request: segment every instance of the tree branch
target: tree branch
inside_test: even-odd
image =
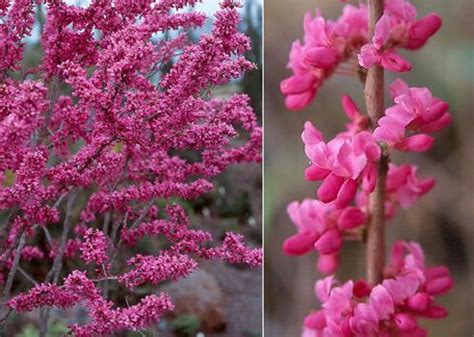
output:
[[[370,197],[370,218],[367,230],[367,282],[374,284],[379,283],[383,277],[383,270],[385,263],[385,230],[384,226],[385,218],[385,186],[388,168],[388,159],[386,154],[382,154],[377,170],[377,183],[374,191]],[[365,85],[365,98],[368,114],[374,127],[377,125],[377,121],[384,113],[384,70],[379,66],[373,66],[368,70]],[[384,0],[368,0],[369,30],[369,38],[371,39],[374,33],[376,23],[383,14],[384,4]]]
[[[72,220],[74,205],[76,198],[78,194],[78,191],[72,191],[68,198],[64,223],[63,230],[61,237],[60,245],[56,256],[53,262],[53,266],[47,275],[44,282],[46,284],[51,282],[56,283],[58,282],[63,263],[63,258],[70,229],[72,225]],[[42,308],[40,312],[39,337],[46,337],[47,332],[50,308]]]

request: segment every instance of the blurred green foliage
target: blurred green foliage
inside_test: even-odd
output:
[[[179,316],[170,323],[171,328],[178,336],[187,337],[191,337],[195,335],[200,330],[201,324],[199,317],[195,315],[191,314],[184,314]]]
[[[65,324],[65,323],[61,321],[57,321],[57,322],[52,323],[49,328],[47,333],[47,337],[58,337],[63,336],[69,332],[69,330]],[[19,334],[17,334],[17,337],[38,337],[39,333],[36,327],[32,324],[27,324],[27,325],[23,327],[23,328]]]

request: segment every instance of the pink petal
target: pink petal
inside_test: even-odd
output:
[[[418,325],[416,319],[411,315],[404,313],[398,313],[394,315],[394,321],[396,325],[401,331],[406,332],[411,332],[417,329]]]
[[[305,61],[312,66],[318,68],[325,69],[333,67],[337,62],[339,57],[338,53],[330,48],[324,47],[314,47],[307,50],[305,54]]]
[[[280,84],[280,89],[283,95],[296,95],[304,93],[308,91],[312,90],[315,82],[314,76],[310,73],[306,73],[302,75],[294,75],[284,80]]]
[[[400,187],[401,186],[405,184],[412,171],[412,167],[409,165],[402,165],[398,166],[398,167],[392,164],[389,166],[389,170],[386,185],[386,189],[389,191],[394,191]]]
[[[323,137],[322,133],[310,122],[308,120],[304,125],[304,129],[302,133],[301,137],[305,145],[310,145],[317,144],[323,141]]]
[[[376,25],[373,40],[374,45],[377,49],[381,49],[389,39],[391,31],[392,31],[390,15],[384,14],[379,20]]]
[[[434,138],[430,136],[424,134],[416,135],[404,138],[403,140],[395,144],[395,148],[401,151],[408,152],[406,151],[419,152],[423,152],[429,150],[432,146],[434,142]]]
[[[330,229],[322,234],[319,239],[315,242],[314,246],[321,254],[325,255],[337,253],[340,249],[342,245],[342,240],[343,242],[342,236],[339,230],[335,229]]]
[[[354,315],[350,319],[350,326],[352,331],[358,336],[374,336],[378,329],[378,318],[377,314],[376,309],[369,305],[365,303],[360,303],[355,306],[354,311]]]
[[[425,272],[425,274],[428,280],[434,279],[436,278],[448,276],[450,275],[450,271],[448,267],[444,266],[434,266],[436,267],[431,267],[426,269]]]
[[[393,99],[398,96],[403,94],[407,94],[409,91],[409,87],[404,81],[399,78],[397,78],[390,86],[390,92],[392,99]]]
[[[452,287],[454,283],[454,281],[451,277],[447,276],[444,277],[436,278],[432,280],[427,282],[426,287],[426,292],[431,295],[440,295],[445,293],[449,291]]]
[[[444,318],[448,316],[448,312],[447,311],[444,307],[437,305],[432,305],[423,315],[429,318],[438,319]]]
[[[300,203],[296,201],[292,201],[287,207],[287,212],[291,220],[298,228],[302,228],[302,222],[300,208]]]
[[[440,28],[442,24],[442,20],[440,16],[434,13],[432,13],[417,21],[410,27],[409,36],[406,48],[409,49],[417,49],[422,47],[432,35],[434,35]]]
[[[447,113],[445,113],[442,117],[435,121],[429,124],[420,127],[420,131],[422,132],[431,133],[440,131],[450,124],[452,120],[451,116]]]
[[[326,274],[332,274],[336,271],[339,264],[339,255],[337,254],[332,254],[328,255],[321,255],[318,257],[317,264],[317,268],[321,273]]]
[[[438,101],[428,108],[426,112],[421,116],[422,118],[423,123],[431,123],[438,120],[446,113],[449,108],[449,106],[446,102],[442,101]]]
[[[375,309],[380,320],[384,320],[389,318],[394,311],[394,304],[392,299],[388,291],[381,285],[377,285],[372,289],[368,303]]]
[[[347,230],[356,228],[363,224],[367,221],[367,216],[363,211],[358,208],[354,207],[347,207],[340,215],[337,223],[339,228],[342,229]]]
[[[348,143],[344,143],[340,148],[337,154],[337,159],[340,165],[338,173],[342,176],[349,177],[353,179],[357,179],[365,167],[367,163],[367,156],[363,153],[362,149],[357,149],[355,140],[359,137],[355,136],[352,146]],[[357,152],[355,151],[360,150]]]
[[[318,280],[315,284],[315,288],[314,288],[316,295],[321,302],[326,302],[329,298],[330,293],[331,289],[335,283],[335,281],[334,276],[328,276],[321,280]]]
[[[343,183],[340,189],[336,199],[335,201],[335,205],[339,208],[344,208],[348,206],[354,198],[358,188],[358,183],[354,180],[349,178]]]
[[[371,68],[372,66],[380,63],[381,59],[381,57],[379,52],[374,46],[370,44],[365,44],[361,49],[361,51],[358,57],[359,64],[363,67],[367,69]]]
[[[331,172],[331,171],[327,169],[321,168],[315,165],[312,165],[306,169],[305,172],[305,176],[306,180],[312,181],[316,181],[321,180],[327,177]]]
[[[319,311],[314,312],[307,316],[306,317],[304,321],[304,326],[308,328],[316,330],[320,330],[324,328],[326,325],[326,320],[325,315],[323,310],[319,310]]]
[[[314,242],[316,241],[317,237],[316,233],[307,231],[305,232],[298,233],[288,238],[284,241],[283,248],[284,252],[289,255],[302,255],[312,250],[314,246]]]
[[[316,90],[312,90],[296,95],[290,95],[286,96],[285,101],[285,106],[291,111],[298,111],[303,109],[309,105],[314,98],[316,93]]]
[[[355,121],[361,118],[362,116],[359,109],[354,101],[349,96],[345,95],[341,98],[342,105],[344,110],[346,114],[349,118],[350,120]]]
[[[320,200],[325,203],[328,203],[336,199],[338,193],[341,187],[345,180],[344,178],[335,175],[332,173],[326,177],[321,185],[317,190],[317,194]]]
[[[375,188],[377,177],[377,168],[375,164],[369,164],[364,171],[363,175],[362,188],[365,192],[369,193],[373,192]]]
[[[398,72],[407,72],[411,70],[412,66],[410,62],[409,62],[404,58],[398,54],[397,54],[393,52],[387,51],[383,53],[382,52],[380,63],[382,67],[391,71]]]
[[[432,298],[430,296],[425,293],[416,293],[416,294],[407,299],[407,305],[409,309],[419,313],[425,312],[428,308],[432,302]]]

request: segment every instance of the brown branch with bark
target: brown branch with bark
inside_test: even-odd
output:
[[[375,189],[370,198],[370,217],[367,229],[367,281],[372,284],[379,283],[383,277],[383,270],[385,263],[385,209],[384,205],[385,201],[385,187],[388,168],[388,156],[383,152],[381,158],[377,165],[377,181]],[[367,111],[371,120],[372,126],[376,126],[379,118],[383,116],[384,112],[384,70],[379,66],[373,66],[368,70],[364,88]],[[384,6],[384,0],[368,0],[369,30],[369,39],[371,39],[374,33],[376,23],[383,14]]]

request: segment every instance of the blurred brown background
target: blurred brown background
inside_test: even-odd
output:
[[[448,129],[436,135],[437,140],[433,149],[426,154],[400,155],[393,158],[394,163],[408,162],[419,165],[421,176],[436,176],[438,182],[435,189],[408,210],[401,210],[387,228],[387,238],[390,244],[397,239],[419,240],[425,250],[428,264],[446,264],[451,267],[456,284],[452,291],[439,300],[449,308],[450,316],[443,321],[423,320],[422,324],[429,329],[431,337],[467,337],[473,335],[474,289],[474,88],[474,23],[474,0],[449,1],[443,0],[422,1],[412,0],[420,18],[432,11],[438,12],[444,19],[442,30],[420,51],[403,53],[414,63],[413,72],[399,76],[413,86],[428,86],[435,95],[450,103],[453,123]],[[303,317],[318,305],[313,292],[314,281],[321,276],[315,272],[316,255],[312,253],[303,257],[287,257],[281,251],[282,240],[296,231],[286,215],[286,206],[291,201],[314,197],[316,184],[305,182],[303,173],[308,161],[304,154],[300,134],[305,120],[312,120],[329,138],[344,127],[345,120],[340,103],[340,94],[349,93],[363,108],[362,88],[357,78],[336,76],[326,83],[311,106],[303,112],[293,113],[286,110],[279,89],[279,82],[291,73],[286,67],[291,42],[303,36],[303,16],[306,11],[314,12],[318,6],[326,18],[336,18],[344,5],[334,0],[265,0],[264,41],[265,138],[264,197],[265,227],[265,337],[288,337],[299,336]],[[346,243],[343,250],[338,278],[342,280],[363,277],[365,268],[365,246],[361,243]],[[394,74],[386,74],[386,85],[395,79]]]

